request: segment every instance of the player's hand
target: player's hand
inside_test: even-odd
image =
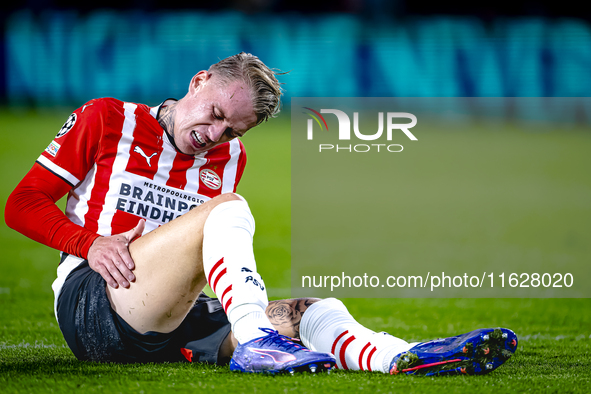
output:
[[[133,260],[129,252],[129,244],[135,239],[141,235],[145,227],[145,220],[141,219],[136,227],[124,233],[97,238],[90,247],[88,254],[89,265],[92,269],[100,274],[110,286],[116,289],[120,286],[128,288],[131,282],[135,281],[135,277],[132,271],[135,267]]]

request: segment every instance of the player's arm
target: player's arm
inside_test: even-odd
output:
[[[144,220],[136,228],[124,233],[107,237],[103,237],[70,221],[55,203],[70,191],[71,185],[37,163],[33,167],[9,196],[5,209],[5,221],[9,227],[32,239],[45,245],[88,260],[91,268],[100,273],[103,278],[114,288],[120,286],[129,287],[129,282],[135,280],[133,273],[134,263],[129,253],[128,244],[143,232]]]
[[[33,167],[18,185],[8,198],[5,209],[5,220],[7,225],[13,229],[34,240],[50,247],[81,257],[86,258],[90,247],[98,235],[71,222],[55,203],[72,188],[69,184],[40,165],[36,162]]]
[[[96,157],[108,120],[110,103],[106,100],[94,100],[74,112],[68,119],[52,143],[41,155],[31,170],[19,184],[8,199],[5,211],[5,218],[7,225],[34,240],[51,247],[88,260],[90,267],[101,275],[109,285],[116,288],[120,285],[126,287],[135,279],[132,271],[135,267],[128,249],[129,243],[143,231],[144,222],[140,221],[137,227],[125,233],[104,237],[70,221],[55,203],[83,179],[95,164]]]
[[[135,281],[135,276],[132,271],[136,267],[129,251],[129,244],[143,233],[145,226],[145,220],[141,219],[138,223],[135,228],[123,233],[110,236],[101,236],[95,239],[89,250],[87,259],[91,268],[100,274],[111,287],[116,288],[120,285],[126,288],[130,287],[130,282]]]

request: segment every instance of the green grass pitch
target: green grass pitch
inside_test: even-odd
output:
[[[183,364],[112,365],[78,362],[66,346],[53,315],[53,296],[51,288],[58,260],[58,253],[34,242],[7,228],[3,219],[0,228],[2,257],[0,263],[0,392],[122,392],[127,393],[172,392],[321,393],[362,391],[371,392],[591,392],[591,299],[344,299],[345,304],[361,323],[376,331],[386,331],[408,340],[424,340],[458,334],[475,328],[501,326],[513,329],[520,338],[518,350],[506,365],[486,376],[460,376],[437,378],[386,375],[378,373],[336,371],[329,375],[263,376],[231,373],[227,367]],[[290,297],[290,153],[289,121],[285,117],[266,124],[244,137],[249,159],[244,178],[238,191],[248,199],[257,222],[255,253],[271,299]],[[0,168],[2,175],[0,197],[3,207],[8,195],[60,128],[68,113],[12,113],[0,111]],[[556,132],[556,140],[575,137],[589,146],[591,136],[582,131],[565,133]],[[569,151],[560,152],[567,158]]]

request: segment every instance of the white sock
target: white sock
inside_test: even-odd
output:
[[[255,228],[254,221],[246,201],[240,200],[234,200],[218,204],[209,215],[204,226],[203,247],[203,260],[205,275],[210,286],[219,299],[225,311],[232,326],[232,332],[240,344],[265,335],[259,328],[274,328],[265,313],[268,301],[265,285],[261,277],[256,271],[256,265],[252,245]]]
[[[355,320],[341,301],[334,298],[328,298],[312,304],[304,313],[300,325],[300,336],[304,345],[314,351],[332,353],[336,358],[338,368],[344,369],[389,372],[389,365],[394,356],[409,349],[412,345],[403,340],[383,332],[377,333],[364,327]]]

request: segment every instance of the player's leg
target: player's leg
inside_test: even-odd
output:
[[[300,298],[274,301],[269,302],[265,312],[275,328],[280,334],[297,339],[301,339],[304,345],[313,350],[333,354],[336,358],[339,367],[343,369],[377,371],[388,372],[393,357],[411,347],[408,343],[385,333],[376,333],[364,327],[354,320],[342,302],[333,298],[323,300],[316,298]],[[220,349],[220,357],[228,357],[236,346],[236,342],[231,333]]]
[[[135,272],[136,280],[128,289],[107,287],[110,301],[116,312],[133,328],[142,334],[149,331],[171,332],[181,324],[193,306],[194,301],[207,282],[220,300],[231,324],[233,332],[239,343],[234,356],[238,370],[251,372],[274,371],[300,367],[316,360],[333,365],[335,360],[330,354],[302,351],[302,348],[278,336],[265,313],[268,302],[264,283],[257,271],[252,248],[254,222],[247,203],[236,194],[226,194],[215,198],[140,238],[130,245],[130,252],[136,266]],[[278,362],[273,355],[290,354]],[[270,353],[269,357],[262,357],[257,352]],[[256,357],[257,363],[250,362]],[[240,344],[250,344],[241,348]],[[258,355],[248,354],[253,351]]]
[[[295,339],[300,340],[300,335],[299,330],[301,321],[303,314],[311,304],[322,300],[317,298],[298,298],[296,299],[289,299],[270,301],[265,311],[266,314],[278,334]],[[238,345],[238,342],[231,331],[220,347],[218,360],[220,363],[229,362],[235,349]]]
[[[203,262],[205,274],[212,289],[218,297],[232,325],[232,331],[238,342],[230,364],[230,369],[246,372],[276,372],[286,370],[292,372],[303,370],[318,371],[330,368],[334,365],[334,357],[327,353],[311,352],[278,333],[265,312],[268,305],[265,284],[256,270],[256,265],[252,247],[252,236],[254,232],[254,221],[249,212],[240,213],[241,202],[229,202],[214,208],[209,215],[204,227],[203,248]],[[246,232],[250,237],[242,236]]]
[[[289,299],[270,301],[265,312],[276,331],[281,335],[296,339],[300,339],[299,327],[303,314],[310,305],[321,300],[317,298],[298,298],[296,299]],[[232,332],[230,333],[220,348],[220,357],[227,358],[231,356],[238,343]]]
[[[176,329],[184,319],[207,282],[203,267],[202,254],[203,228],[209,214],[219,204],[239,200],[235,194],[225,194],[209,201],[170,222],[139,238],[130,245],[130,252],[135,264],[136,281],[128,288],[120,287],[116,289],[108,286],[107,293],[113,309],[132,327],[140,333],[151,331],[166,333]]]
[[[294,299],[287,299],[272,301],[270,301],[266,309],[267,316],[277,331],[282,335],[297,339],[301,339],[300,332],[300,326],[303,315],[310,306],[315,303],[322,300],[318,298],[296,298]]]
[[[395,355],[407,350],[413,346],[405,341],[383,332],[375,332],[358,323],[349,312],[346,307],[339,299],[329,298],[313,304],[309,307],[303,315],[300,325],[300,331],[302,342],[311,349],[321,349],[335,355],[338,367],[342,369],[377,371],[388,372],[390,362]]]
[[[408,343],[384,333],[376,333],[362,326],[353,319],[342,302],[333,298],[323,300],[316,298],[299,298],[270,301],[266,309],[266,314],[276,330],[282,335],[301,340],[308,348],[326,353],[332,353],[336,358],[340,368],[353,370],[388,371],[390,362],[395,355],[411,347]],[[220,349],[220,357],[226,357],[233,352],[236,342],[231,332]],[[337,349],[333,344],[346,342],[347,338],[353,338]],[[371,347],[366,345],[370,340],[372,343]],[[346,332],[346,337],[340,334]],[[317,303],[318,306],[311,307]]]
[[[434,375],[453,373],[481,374],[489,372],[501,365],[513,354],[517,346],[517,338],[510,329],[482,329],[454,337],[422,343],[408,343],[384,332],[376,333],[362,326],[352,317],[343,303],[337,299],[329,298],[310,304],[303,314],[299,326],[302,343],[312,350],[332,353],[337,360],[338,367],[344,369],[378,371],[392,374],[397,373]]]

